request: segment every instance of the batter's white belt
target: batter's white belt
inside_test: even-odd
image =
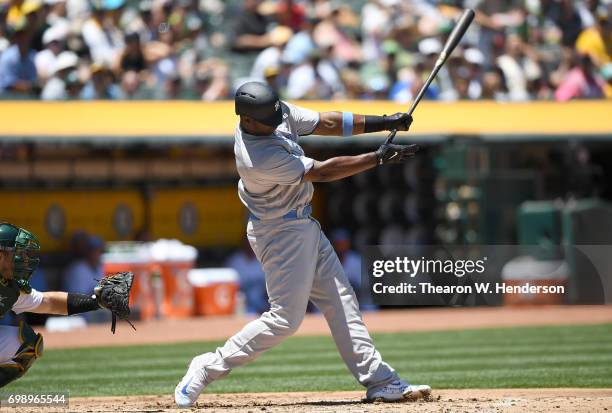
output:
[[[290,220],[294,219],[303,218],[310,216],[312,212],[312,206],[309,204],[305,206],[293,209],[286,214],[279,218],[285,220]],[[261,219],[255,216],[253,213],[249,212],[249,219],[255,221],[267,220],[265,219]],[[278,219],[277,217],[273,219]]]

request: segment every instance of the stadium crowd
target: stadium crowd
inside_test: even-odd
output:
[[[254,79],[266,80],[287,99],[389,99],[401,102],[409,101],[425,80],[461,8],[472,7],[478,14],[460,49],[455,52],[430,90],[426,98],[449,101],[464,99],[493,99],[498,101],[559,100],[612,97],[612,0],[355,0],[349,1],[307,0],[0,0],[0,99],[39,98],[46,100],[86,99],[198,99],[211,101],[229,98],[242,81]]]

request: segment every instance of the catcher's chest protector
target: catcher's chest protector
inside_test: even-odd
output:
[[[0,318],[10,311],[16,302],[19,297],[21,291],[18,285],[12,280],[7,280],[0,278]]]

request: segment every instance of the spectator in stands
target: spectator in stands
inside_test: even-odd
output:
[[[464,57],[466,65],[468,84],[467,94],[470,99],[475,100],[481,98],[482,94],[482,80],[485,58],[481,51],[476,48],[467,48],[464,53]]]
[[[332,47],[331,55],[338,65],[342,67],[351,62],[361,62],[362,58],[361,47],[354,36],[351,35],[346,28],[346,24],[351,23],[356,26],[358,20],[349,7],[337,5],[332,6],[330,11],[324,17],[316,26],[313,33],[313,37],[316,44],[323,49]]]
[[[123,40],[123,35],[116,25],[119,13],[124,4],[124,0],[94,0],[92,3],[92,12],[91,17],[82,25],[82,36],[89,49],[93,62],[100,65],[104,65],[110,67],[115,64],[124,45]]]
[[[433,67],[439,53],[442,49],[442,44],[438,38],[427,38],[422,40],[418,44],[419,58],[412,69],[402,70],[399,72],[397,81],[392,86],[389,93],[389,97],[397,102],[406,103],[412,100],[416,95],[424,83],[429,72]],[[449,68],[443,68],[436,79],[427,90],[425,97],[434,100],[438,99],[451,100],[457,100],[457,93],[453,86],[448,69]],[[445,84],[444,91],[441,85]],[[454,68],[453,64],[448,66]]]
[[[583,27],[583,21],[581,18],[578,8],[573,0],[566,0],[556,1],[546,0],[542,2],[542,14],[545,18],[549,19],[555,23],[557,27],[563,28],[561,35],[561,46],[568,48],[573,48],[577,38]]]
[[[373,60],[383,58],[383,43],[391,28],[392,10],[386,6],[384,0],[369,0],[363,7],[361,13],[361,34],[363,39],[362,44],[362,53],[365,60]]]
[[[69,292],[89,294],[96,285],[98,280],[104,276],[101,258],[104,250],[104,241],[100,238],[96,236],[86,234],[74,238],[73,250],[78,254],[65,270],[63,280],[63,290]]]
[[[226,63],[219,59],[209,59],[199,63],[196,69],[196,84],[197,98],[206,101],[212,101],[222,99],[229,94],[230,87],[229,82],[229,69]]]
[[[317,46],[314,41],[313,36],[313,32],[318,20],[312,18],[308,18],[304,21],[302,29],[293,35],[288,41],[283,50],[281,58],[281,71],[287,75],[291,68],[302,63],[315,53]]]
[[[24,0],[11,0],[8,4],[8,9],[5,18],[6,24],[10,26],[15,26],[19,24],[26,17],[22,10],[24,4]]]
[[[72,233],[70,238],[69,245],[69,251],[71,256],[73,260],[78,260],[84,258],[86,254],[88,243],[89,238],[89,234],[82,230],[77,230]]]
[[[486,61],[491,62],[498,56],[503,49],[504,30],[516,28],[523,24],[525,20],[525,12],[522,0],[476,0],[477,15],[476,19],[481,27],[478,48],[485,54]]]
[[[603,77],[606,82],[606,84],[604,88],[604,92],[605,96],[609,99],[612,98],[612,63],[610,63],[603,67],[601,72]]]
[[[174,73],[164,78],[164,87],[162,91],[161,98],[168,100],[176,100],[181,98],[182,84],[182,79],[178,73]]]
[[[90,294],[93,289],[97,284],[97,280],[101,279],[104,275],[102,260],[102,255],[104,251],[104,241],[99,237],[87,234],[83,232],[74,233],[71,243],[72,250],[77,253],[73,260],[66,269],[63,276],[63,290],[70,293]],[[100,310],[80,315],[90,322],[105,322],[109,320],[109,315],[105,310]]]
[[[0,54],[10,46],[10,42],[8,38],[7,29],[6,25],[4,24],[6,12],[6,10],[1,7],[0,8]]]
[[[35,63],[35,57],[36,53],[30,46],[32,38],[32,28],[27,25],[25,17],[21,17],[21,19],[15,22],[11,28],[12,32],[12,39],[11,46],[0,55],[0,93],[5,93],[10,92],[16,94],[33,95],[37,90],[37,73]]]
[[[242,245],[241,249],[229,257],[226,263],[226,266],[234,269],[238,272],[240,280],[240,289],[243,293],[246,299],[246,309],[249,314],[260,314],[268,310],[269,306],[264,273],[259,262],[256,258],[247,240],[245,240]]]
[[[272,68],[280,68],[282,60],[283,50],[288,41],[292,37],[293,33],[287,26],[280,26],[271,31],[271,39],[272,45],[259,53],[253,64],[250,75],[254,80],[264,80],[264,74],[267,69]]]
[[[576,65],[569,73],[567,77],[557,89],[555,95],[557,101],[567,101],[573,99],[596,99],[604,97],[605,82],[599,75],[596,70],[589,55],[580,55]]]
[[[600,4],[600,0],[586,0],[581,2],[576,5],[578,13],[580,17],[583,28],[587,28],[595,25],[595,16],[598,8]]]
[[[593,64],[600,69],[612,62],[612,18],[610,15],[612,12],[612,4],[607,7],[602,5],[598,8],[594,26],[587,28],[580,33],[576,42],[576,50],[580,53],[589,55]]]
[[[55,70],[55,65],[58,55],[64,50],[65,42],[68,32],[68,27],[62,24],[60,24],[47,28],[43,35],[43,43],[44,49],[38,52],[35,57],[35,63],[37,70],[37,74],[41,84],[44,84],[53,74]]]
[[[487,69],[483,75],[482,90],[481,98],[501,102],[509,100],[503,74],[500,68],[496,67],[491,68]]]
[[[26,23],[33,33],[37,31],[40,27],[40,21],[36,15],[42,6],[42,1],[36,0],[10,0],[0,5],[1,8],[6,7],[5,21],[8,26],[16,26],[25,18]]]
[[[36,93],[55,72],[54,62],[62,51],[73,51],[83,65],[76,76],[68,76],[71,94],[82,88],[79,79],[87,83],[81,98],[142,99],[189,99],[216,100],[229,98],[238,83],[250,76],[272,82],[283,97],[326,99],[334,98],[410,100],[428,72],[440,48],[434,44],[442,44],[461,8],[477,8],[477,16],[463,43],[471,52],[454,51],[452,64],[444,66],[426,98],[443,100],[496,98],[505,100],[554,99],[554,93],[576,67],[573,56],[576,51],[589,55],[599,73],[611,60],[610,0],[533,0],[459,0],[445,1],[423,0],[369,0],[358,2],[339,2],[327,0],[233,0],[143,0],[135,3],[120,0],[62,0],[5,0],[9,3],[0,8],[0,55],[0,62],[13,68],[0,73],[0,93],[36,97]],[[27,74],[28,63],[15,65],[15,37],[6,32],[7,27],[25,26],[29,35],[29,49],[40,50],[35,59],[37,78],[20,79],[15,88],[1,84],[17,79],[10,70]],[[90,74],[83,68],[92,63],[110,69]],[[360,16],[356,15],[358,5],[363,5]]]
[[[65,80],[66,86],[67,99],[72,100],[79,99],[83,87],[83,83],[81,81],[79,74],[77,70],[73,70],[68,73]]]
[[[305,14],[305,10],[303,4],[299,4],[295,1],[291,0],[281,0],[277,7],[277,19],[280,24],[288,27],[294,31],[298,31],[302,28],[306,18]]]
[[[84,100],[114,100],[123,98],[123,94],[118,86],[114,82],[113,75],[109,68],[105,66],[97,64],[93,64],[90,69],[91,77],[89,81],[85,85],[79,97]]]
[[[50,8],[46,17],[46,22],[52,27],[57,25],[66,27],[71,23],[67,17],[67,13],[66,0],[44,0],[44,3]]]
[[[141,90],[141,80],[138,72],[134,71],[127,71],[122,74],[121,81],[121,90],[124,99],[132,100],[130,99],[141,99],[142,95],[140,94]]]
[[[69,74],[77,68],[78,62],[78,58],[76,54],[70,51],[63,51],[58,57],[55,64],[55,70],[52,78],[48,81],[43,89],[41,96],[42,100],[67,100],[69,97],[67,79]]]
[[[541,74],[541,70],[537,62],[530,58],[525,51],[526,47],[519,35],[515,33],[507,35],[505,53],[496,59],[496,63],[503,72],[509,92],[509,98],[514,101],[524,101],[530,98],[528,90],[528,82],[538,78]]]
[[[293,68],[290,73],[287,82],[286,95],[288,99],[329,99],[333,97],[341,97],[344,90],[340,77],[340,72],[332,57],[333,51],[333,45],[329,44],[325,47],[313,52],[312,56]]]
[[[204,22],[197,14],[193,13],[185,16],[184,26],[182,30],[183,37],[176,46],[178,49],[178,66],[181,77],[186,81],[193,78],[197,63],[209,56],[210,45],[204,27]]]
[[[268,22],[266,17],[261,14],[258,9],[261,3],[261,0],[244,0],[242,10],[235,19],[233,33],[232,50],[245,53],[258,52],[272,45],[272,41],[267,31]]]
[[[117,62],[119,67],[115,68],[116,76],[121,77],[121,89],[126,99],[141,99],[146,97],[145,93],[141,88],[141,83],[146,80],[148,74],[147,70],[148,66],[140,40],[139,33],[133,32],[126,35],[124,39],[125,46]]]
[[[272,66],[267,68],[264,72],[264,81],[271,87],[276,91],[276,93],[280,95],[281,82],[280,79],[280,68]]]
[[[125,46],[119,59],[119,69],[123,72],[133,71],[139,73],[147,69],[147,65],[141,45],[138,33],[133,32],[126,35],[124,39]]]

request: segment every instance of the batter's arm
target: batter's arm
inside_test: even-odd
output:
[[[412,117],[405,113],[398,113],[389,116],[383,115],[384,116],[354,114],[350,112],[319,112],[319,122],[311,134],[326,136],[349,136],[367,133],[383,131],[390,131],[395,129],[404,131],[408,130],[412,121]]]
[[[418,145],[413,144],[407,145],[398,145],[390,143],[384,143],[379,147],[377,151],[354,156],[345,156],[337,157],[321,162],[315,160],[313,165],[303,176],[303,181],[318,182],[328,182],[342,179],[354,175],[372,168],[376,166],[392,163],[402,163],[412,158],[419,149]]]
[[[320,119],[319,122],[312,134],[326,136],[343,136],[343,112],[319,112]],[[364,133],[365,115],[355,114],[354,113],[352,122],[353,134],[355,135]]]
[[[304,176],[302,180],[312,182],[328,182],[342,179],[362,172],[377,166],[378,159],[375,151],[369,153],[353,156],[346,156],[336,157],[323,161],[315,161],[313,166]]]

